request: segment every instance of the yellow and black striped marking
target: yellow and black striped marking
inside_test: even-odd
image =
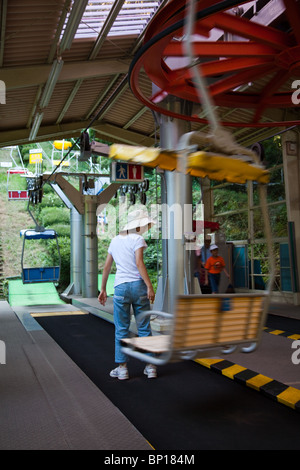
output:
[[[297,411],[300,411],[300,390],[281,383],[272,379],[226,360],[209,358],[205,358],[203,359],[196,359],[196,362],[218,373],[258,391],[272,399]]]
[[[264,332],[278,336],[282,336],[288,338],[292,340],[299,340],[300,338],[300,334],[296,334],[292,333],[277,329],[273,329],[265,327],[264,330]]]

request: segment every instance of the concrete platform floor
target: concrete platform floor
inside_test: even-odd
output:
[[[30,315],[29,311],[49,311],[53,312],[65,310],[80,313],[78,308],[70,306],[16,307],[14,312],[7,302],[3,301],[0,304],[0,340],[4,342],[6,347],[6,364],[0,364],[0,450],[122,450],[151,450],[150,446],[141,434],[94,384],[86,376]]]

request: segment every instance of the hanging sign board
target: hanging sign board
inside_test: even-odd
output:
[[[70,162],[69,161],[53,160],[53,163],[52,161],[53,165],[59,166],[57,165],[66,166],[64,167],[70,166]]]
[[[33,149],[28,152],[30,152],[29,157],[29,162],[30,164],[41,163],[42,161],[42,153],[41,151],[36,149]]]
[[[144,170],[143,166],[136,164],[132,163],[116,162],[112,162],[111,167],[111,181],[116,182],[127,182],[138,183],[144,181]]]

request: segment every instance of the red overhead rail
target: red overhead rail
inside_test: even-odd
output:
[[[284,0],[285,9],[284,18],[286,26],[285,31],[261,24],[243,17],[236,15],[232,9],[247,2],[197,0],[196,6],[193,41],[194,66],[198,68],[201,61],[201,73],[207,81],[209,92],[215,105],[220,107],[252,109],[248,122],[238,122],[221,117],[222,126],[243,127],[280,127],[300,124],[300,120],[262,121],[266,110],[280,108],[286,109],[300,106],[292,97],[295,90],[292,85],[295,80],[300,80],[300,3],[296,0]],[[183,37],[187,2],[183,0],[172,0],[157,14],[149,25],[145,35],[144,45],[132,62],[129,75],[131,89],[138,99],[154,111],[174,117],[206,124],[208,120],[197,115],[182,114],[168,109],[163,104],[164,98],[169,95],[186,100],[199,103],[199,95],[194,83],[191,63],[183,62],[186,57],[183,45]],[[140,73],[143,69],[159,90],[151,96],[146,96],[139,82]],[[207,40],[216,28],[226,36],[234,39],[214,41]],[[174,58],[181,65],[177,69],[174,65]]]

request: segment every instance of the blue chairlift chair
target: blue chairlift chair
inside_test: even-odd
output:
[[[50,282],[58,282],[60,277],[61,262],[60,249],[59,251],[58,239],[56,231],[51,229],[44,230],[40,230],[28,229],[30,230],[21,231],[21,236],[23,236],[23,244],[21,261],[22,273],[22,278],[23,284],[33,283]],[[25,244],[26,240],[41,240],[41,239],[45,240],[54,239],[56,240],[57,251],[59,256],[59,265],[55,266],[35,267],[24,267],[24,262]]]

